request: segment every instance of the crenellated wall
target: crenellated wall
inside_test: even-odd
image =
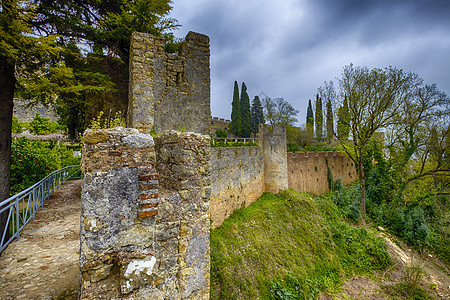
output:
[[[315,152],[299,153],[287,153],[287,170],[289,186],[288,187],[300,192],[308,192],[316,194],[324,193],[329,191],[328,174],[328,167],[331,172],[333,182],[339,180],[345,185],[349,184],[357,180],[358,178],[354,164],[349,157],[337,152]]]
[[[259,131],[259,136],[258,138],[260,146],[248,147],[212,148],[211,163],[211,220],[213,228],[218,226],[227,218],[232,214],[235,209],[247,206],[258,199],[263,192],[270,192],[277,193],[288,188],[287,166],[286,155],[286,142],[285,127],[277,125],[273,127],[261,125]]]
[[[184,127],[186,131],[208,134],[211,120],[210,101],[210,59],[209,37],[198,33],[189,32],[181,46],[179,54],[166,53],[164,40],[145,33],[134,32],[131,38],[130,61],[129,67],[130,71],[129,100],[127,126],[139,129],[142,132],[149,133],[153,127],[158,134],[166,130],[180,130]]]
[[[265,191],[264,186],[264,159],[261,147],[231,147],[227,148],[212,148],[211,159],[211,224],[213,228],[218,226],[227,218],[228,218],[235,209],[247,206],[259,198],[260,195]]]
[[[210,137],[198,134],[167,131],[154,140],[150,135],[139,133],[137,129],[118,128],[102,130],[87,130],[84,135],[82,167],[84,174],[82,194],[80,269],[80,299],[207,299],[209,295],[209,271],[210,265],[209,250],[210,210],[209,206],[210,188]]]

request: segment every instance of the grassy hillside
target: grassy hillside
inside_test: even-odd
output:
[[[247,208],[238,210],[219,227],[211,231],[211,299],[314,299],[324,290],[332,291],[342,283],[344,279],[359,274],[369,274],[374,270],[386,268],[390,263],[383,241],[375,237],[374,233],[348,225],[340,214],[330,194],[313,198],[310,195],[289,190],[277,195],[265,193],[254,203]]]

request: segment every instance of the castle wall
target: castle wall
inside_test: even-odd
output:
[[[149,133],[153,127],[158,134],[166,130],[179,130],[184,127],[186,131],[208,134],[211,119],[210,104],[210,65],[209,61],[210,53],[208,36],[196,33],[189,32],[181,46],[179,54],[166,53],[164,39],[156,38],[149,34],[134,32],[131,39],[130,60],[130,79],[128,117],[127,123],[129,127],[137,128],[142,132]]]
[[[211,159],[211,212],[212,228],[217,227],[227,218],[232,214],[235,209],[247,206],[256,200],[264,191],[264,159],[261,147],[231,147],[227,148],[212,148]]]
[[[287,153],[287,166],[288,184],[290,188],[300,192],[309,192],[315,194],[325,193],[325,192],[329,191],[328,176],[328,168],[331,171],[332,181],[340,180],[345,185],[349,184],[357,180],[358,178],[354,164],[348,156],[335,152],[309,152],[307,153]],[[328,161],[328,167],[327,166],[327,159]]]
[[[82,165],[84,176],[82,191],[82,207],[80,235],[81,242],[80,257],[80,295],[82,299],[203,299],[209,298],[209,270],[210,266],[209,249],[209,198],[210,194],[209,167],[210,154],[209,137],[194,133],[166,132],[154,140],[150,135],[139,133],[137,129],[118,128],[102,130],[86,130],[84,137]]]
[[[264,167],[265,189],[266,192],[277,193],[288,188],[287,166],[286,129],[284,125],[274,125],[273,128],[266,126],[259,126],[260,140],[262,137],[262,141],[264,160]]]
[[[22,99],[14,98],[14,103],[13,116],[18,118],[20,122],[31,122],[37,112],[41,117],[50,119],[50,121],[57,122],[58,118],[55,105],[51,104],[47,106],[41,103],[32,104],[32,101]]]

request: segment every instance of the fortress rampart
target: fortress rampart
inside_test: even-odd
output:
[[[209,227],[217,227],[236,209],[251,204],[264,192],[277,193],[288,188],[304,192],[320,193],[328,191],[328,170],[335,181],[340,178],[345,185],[356,179],[355,167],[347,157],[333,153],[286,153],[286,128],[281,125],[259,127],[258,146],[233,148],[211,148],[208,133],[211,121],[224,122],[210,118],[209,37],[190,32],[178,55],[165,53],[163,40],[141,33],[133,33],[130,54],[130,96],[128,116],[128,128],[87,130],[83,136],[82,166],[84,177],[82,193],[80,268],[80,298],[85,299],[209,299],[210,268]],[[160,134],[154,138],[149,134],[152,129]],[[184,128],[187,132],[173,131]]]

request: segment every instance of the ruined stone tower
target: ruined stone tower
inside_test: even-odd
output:
[[[153,128],[158,133],[168,130],[179,130],[184,127],[187,132],[193,132],[207,134],[211,118],[210,103],[210,59],[209,37],[198,33],[189,32],[181,46],[179,54],[166,53],[164,40],[145,33],[134,32],[131,38],[129,102],[127,126],[133,128],[137,128],[140,132],[149,133]]]

